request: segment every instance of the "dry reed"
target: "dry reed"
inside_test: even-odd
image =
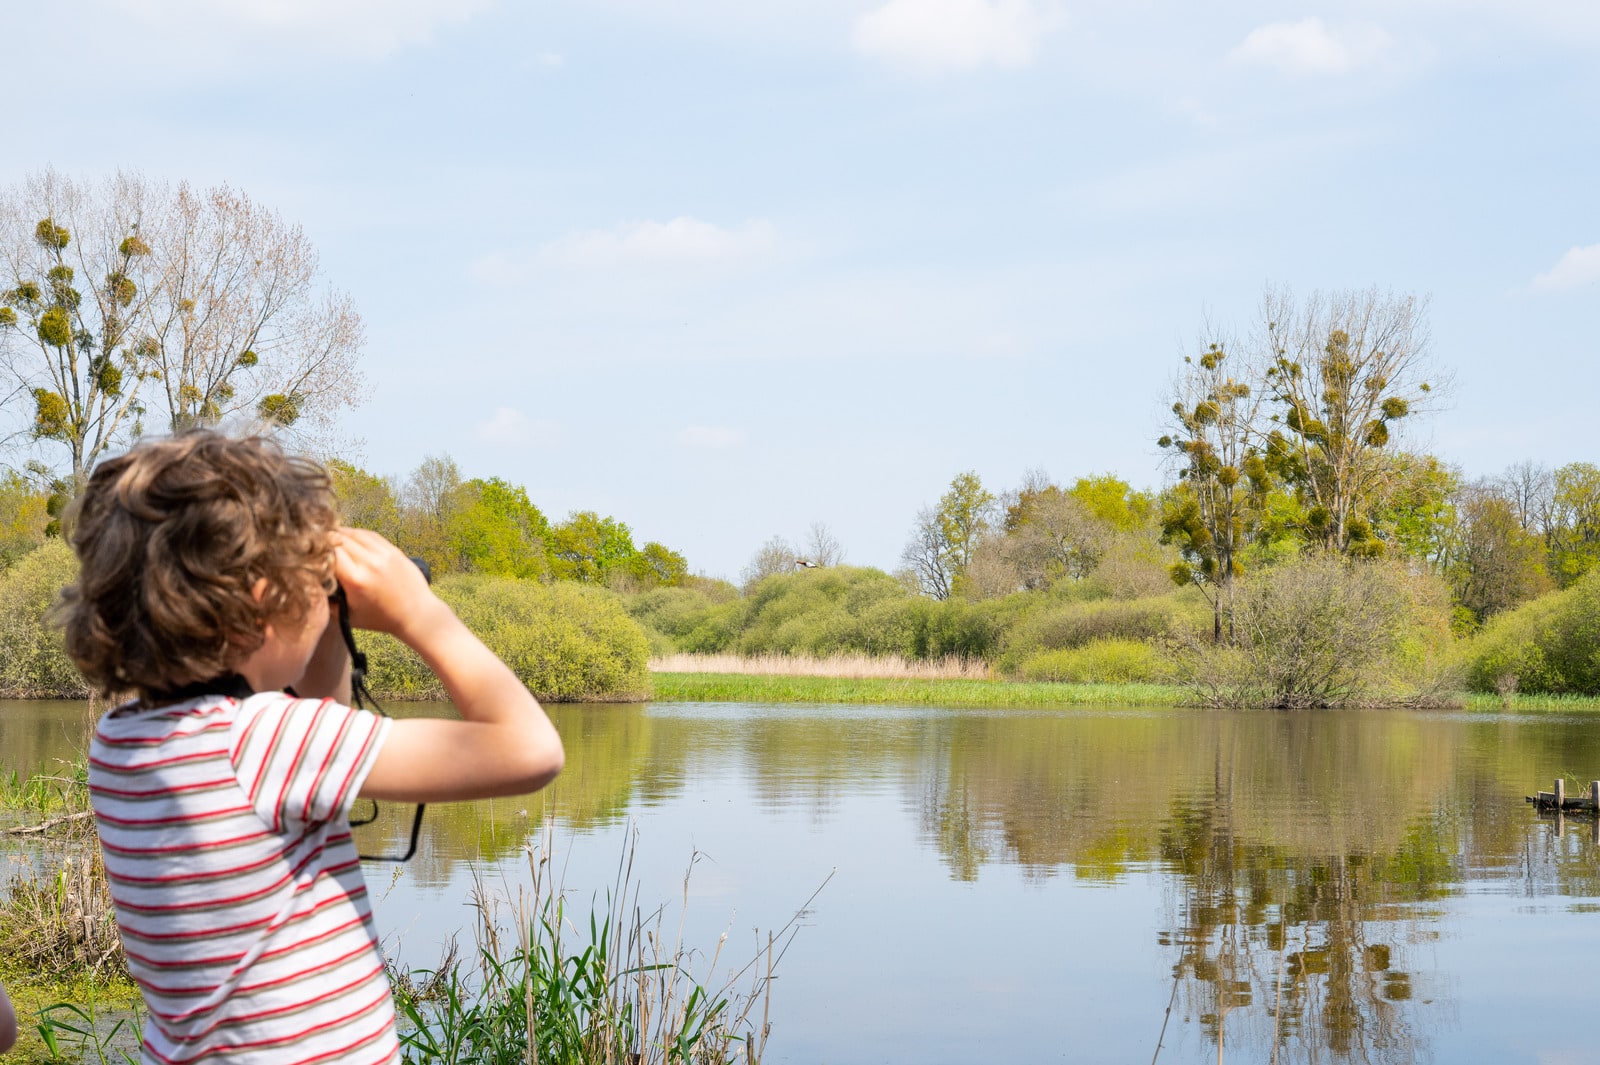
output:
[[[952,656],[929,660],[912,660],[897,656],[873,656],[861,654],[838,654],[820,658],[802,655],[763,654],[749,657],[731,654],[703,654],[678,653],[650,659],[649,668],[652,673],[699,673],[821,677],[845,679],[921,679],[926,680],[991,679],[989,665],[981,659]]]

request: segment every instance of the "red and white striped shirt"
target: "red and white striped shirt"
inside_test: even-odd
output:
[[[389,720],[327,700],[307,700],[272,691],[240,700],[215,694],[157,709],[117,708],[101,718],[89,753],[89,786],[128,967],[148,1007],[143,1051],[146,1064],[309,1065],[318,1061],[372,1065],[400,1060],[392,1006],[366,889],[348,824],[349,810],[387,733]]]

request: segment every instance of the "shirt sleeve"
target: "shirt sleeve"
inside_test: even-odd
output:
[[[251,697],[240,709],[232,730],[230,753],[235,775],[256,813],[278,833],[289,824],[313,824],[346,818],[392,722],[370,711],[358,710],[329,699],[298,699],[282,693],[265,693]]]

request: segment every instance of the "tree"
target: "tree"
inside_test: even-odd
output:
[[[911,539],[901,555],[925,594],[942,601],[949,598],[991,527],[997,498],[985,489],[976,473],[969,470],[956,476],[936,507],[919,511]]]
[[[51,523],[47,495],[17,472],[11,471],[0,477],[0,567],[7,568],[45,542],[47,530]]]
[[[636,554],[628,570],[643,591],[658,587],[682,587],[689,579],[687,560],[683,555],[656,542],[647,542]]]
[[[554,526],[551,535],[551,552],[552,570],[557,579],[606,584],[613,575],[627,572],[636,552],[629,527],[613,518],[600,516],[591,510],[571,513],[566,521]]]
[[[1600,562],[1600,467],[1584,462],[1576,462],[1559,467],[1552,476],[1550,517],[1548,539],[1551,571],[1560,587],[1568,587]]]
[[[451,508],[445,522],[446,542],[457,566],[463,571],[524,579],[547,579],[551,571],[548,543],[551,529],[545,515],[530,501],[525,489],[498,478],[466,480],[450,497]]]
[[[459,569],[459,560],[450,543],[450,518],[459,504],[463,482],[458,465],[447,455],[427,456],[408,479],[402,492],[401,535],[398,544],[409,553],[423,558],[437,575],[441,576]]]
[[[954,575],[951,570],[947,547],[937,512],[931,508],[923,507],[918,512],[911,539],[903,550],[902,559],[915,585],[924,594],[941,601],[948,600],[951,594]]]
[[[1496,482],[1497,491],[1511,505],[1519,523],[1526,530],[1546,538],[1550,535],[1554,504],[1553,495],[1554,484],[1552,473],[1549,468],[1530,460],[1509,466]]]
[[[1381,541],[1392,546],[1396,554],[1421,561],[1437,572],[1443,572],[1458,520],[1456,501],[1462,489],[1460,471],[1432,456],[1401,452],[1390,456],[1389,488],[1384,499],[1373,511],[1372,524]]]
[[[143,339],[170,429],[216,422],[232,414],[251,411],[270,424],[327,430],[336,411],[358,404],[363,394],[356,366],[365,331],[349,296],[320,286],[318,255],[301,228],[226,185],[199,191],[181,183],[169,194],[160,189],[163,212],[140,230],[162,279],[151,303],[150,330]]]
[[[1262,399],[1247,381],[1235,378],[1228,367],[1229,354],[1221,342],[1212,340],[1197,358],[1188,356],[1172,387],[1171,424],[1157,444],[1172,453],[1179,485],[1165,497],[1161,518],[1163,540],[1177,548],[1181,558],[1171,569],[1173,580],[1181,585],[1195,584],[1205,592],[1213,607],[1213,640],[1222,641],[1224,613],[1228,619],[1228,637],[1233,638],[1233,582],[1243,569],[1240,556],[1261,523],[1264,501],[1271,480],[1266,462],[1253,442]]]
[[[348,297],[319,286],[315,251],[300,230],[226,186],[198,192],[181,184],[174,189],[125,172],[98,183],[79,183],[48,169],[0,193],[0,364],[15,391],[29,397],[28,416],[16,435],[30,444],[53,443],[64,449],[64,477],[75,490],[108,447],[139,432],[148,407],[164,429],[210,423],[246,411],[310,440],[322,438],[337,411],[362,399],[356,364],[362,341],[362,325]]]
[[[846,555],[845,550],[826,523],[816,522],[811,525],[806,542],[805,549],[806,560],[814,566],[824,568],[842,564]]]
[[[1542,541],[1522,526],[1515,502],[1505,497],[1495,482],[1479,482],[1460,489],[1454,509],[1457,517],[1445,571],[1457,601],[1480,622],[1550,590],[1551,582],[1544,568],[1545,552]]]
[[[1399,424],[1425,410],[1434,390],[1428,379],[1429,350],[1424,301],[1372,291],[1314,294],[1302,303],[1282,290],[1268,292],[1264,299],[1264,386],[1280,409],[1271,419],[1283,428],[1269,431],[1263,453],[1272,472],[1295,487],[1305,507],[1304,537],[1310,543],[1355,556],[1376,556],[1384,550],[1371,518],[1394,483],[1396,470],[1383,452]]]
[[[990,528],[996,497],[984,488],[976,472],[968,471],[955,476],[949,489],[940,499],[936,515],[940,532],[953,572],[958,575],[966,568],[985,532]]]
[[[797,558],[797,551],[782,535],[774,535],[759,548],[741,573],[741,586],[747,592],[766,577],[794,571]]]
[[[394,484],[387,478],[370,473],[344,460],[332,459],[326,465],[338,503],[342,524],[375,531],[398,543],[403,533],[399,500]]]
[[[1098,517],[1082,497],[1032,475],[1007,508],[1003,526],[1006,536],[997,544],[1000,555],[1010,564],[1022,589],[1043,590],[1061,579],[1076,580],[1084,578],[1096,568],[1114,530],[1110,522]]]

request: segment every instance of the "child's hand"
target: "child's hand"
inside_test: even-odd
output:
[[[396,547],[378,533],[363,529],[341,528],[334,533],[336,576],[346,595],[352,627],[388,633],[404,639],[407,630],[425,622],[431,608],[439,604],[420,569]]]

